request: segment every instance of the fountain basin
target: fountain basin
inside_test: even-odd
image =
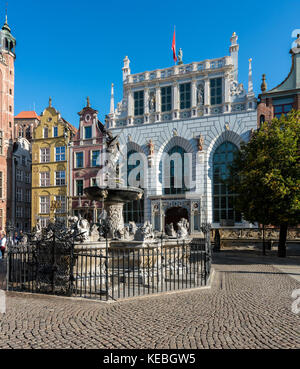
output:
[[[90,200],[99,201],[105,200],[105,202],[112,203],[125,203],[136,200],[141,199],[144,192],[142,189],[134,187],[118,187],[114,188],[108,187],[100,187],[95,186],[89,187],[84,189],[84,192]]]

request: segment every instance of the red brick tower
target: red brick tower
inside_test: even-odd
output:
[[[7,15],[0,34],[0,87],[1,91],[0,100],[0,229],[5,229],[7,219],[9,219],[11,214],[11,207],[12,169],[12,152],[14,137],[14,70],[16,39],[11,35],[11,30],[7,22]]]

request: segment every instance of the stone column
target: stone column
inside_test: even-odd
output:
[[[209,79],[207,76],[204,80],[204,115],[209,115],[210,111],[209,112],[210,100],[210,88]]]
[[[172,94],[173,102],[173,119],[179,119],[179,86],[177,82],[173,84],[173,96]]]
[[[197,115],[197,88],[196,81],[197,80],[193,79],[191,85],[191,102],[192,112],[191,116],[194,117]]]
[[[128,124],[133,124],[134,108],[134,103],[133,94],[132,90],[129,90],[128,93]]]
[[[231,103],[230,86],[230,82],[229,77],[230,77],[229,73],[225,73],[224,80],[224,108],[223,112],[226,113],[230,113],[231,111]]]
[[[150,89],[146,88],[144,90],[144,122],[147,123],[149,122],[149,90]]]
[[[160,121],[161,115],[161,90],[159,85],[157,85],[156,88],[156,106],[155,121]]]

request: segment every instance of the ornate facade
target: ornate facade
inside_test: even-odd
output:
[[[33,133],[32,148],[32,227],[35,227],[38,221],[43,228],[47,225],[50,219],[55,217],[66,221],[69,212],[68,195],[69,190],[68,173],[69,161],[68,146],[72,137],[76,134],[76,129],[61,117],[60,113],[52,106],[50,98],[49,105],[42,114],[40,123],[35,129]]]
[[[73,138],[70,144],[70,183],[73,183],[70,187],[70,193],[72,204],[72,208],[74,215],[80,215],[91,221],[96,221],[102,205],[101,203],[93,202],[87,199],[83,192],[84,188],[96,185],[96,178],[99,170],[100,162],[100,156],[103,146],[103,126],[98,120],[97,111],[90,107],[90,103],[88,98],[87,105],[78,113],[80,117],[79,128],[76,134]]]
[[[127,149],[127,158],[136,153],[140,153],[147,158],[142,176],[144,181],[145,199],[142,209],[144,220],[150,220],[157,231],[163,231],[168,223],[176,224],[182,217],[189,220],[191,233],[199,233],[202,222],[211,222],[214,227],[238,225],[242,227],[248,226],[234,210],[234,197],[222,183],[221,179],[226,175],[226,167],[232,160],[234,152],[239,148],[241,142],[249,139],[251,130],[257,128],[256,98],[253,92],[252,75],[252,59],[249,60],[249,75],[248,92],[238,81],[238,55],[239,49],[237,34],[231,36],[230,55],[221,58],[177,65],[169,68],[135,74],[131,74],[129,57],[124,58],[123,77],[123,99],[114,109],[114,96],[112,91],[110,114],[106,116],[106,126],[115,134],[120,134],[120,141],[123,146],[123,156]],[[164,155],[173,156],[167,170],[163,172],[164,165]],[[177,184],[179,175],[183,178],[188,178],[193,185]],[[129,161],[126,175],[136,168],[138,162]],[[169,181],[169,186],[165,186],[166,176]],[[185,157],[189,160],[186,164]]]

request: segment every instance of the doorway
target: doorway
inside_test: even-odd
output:
[[[183,218],[187,219],[189,222],[189,218],[187,209],[180,207],[172,207],[167,210],[165,214],[165,226],[172,223],[176,232],[178,229],[177,225],[179,221]]]

